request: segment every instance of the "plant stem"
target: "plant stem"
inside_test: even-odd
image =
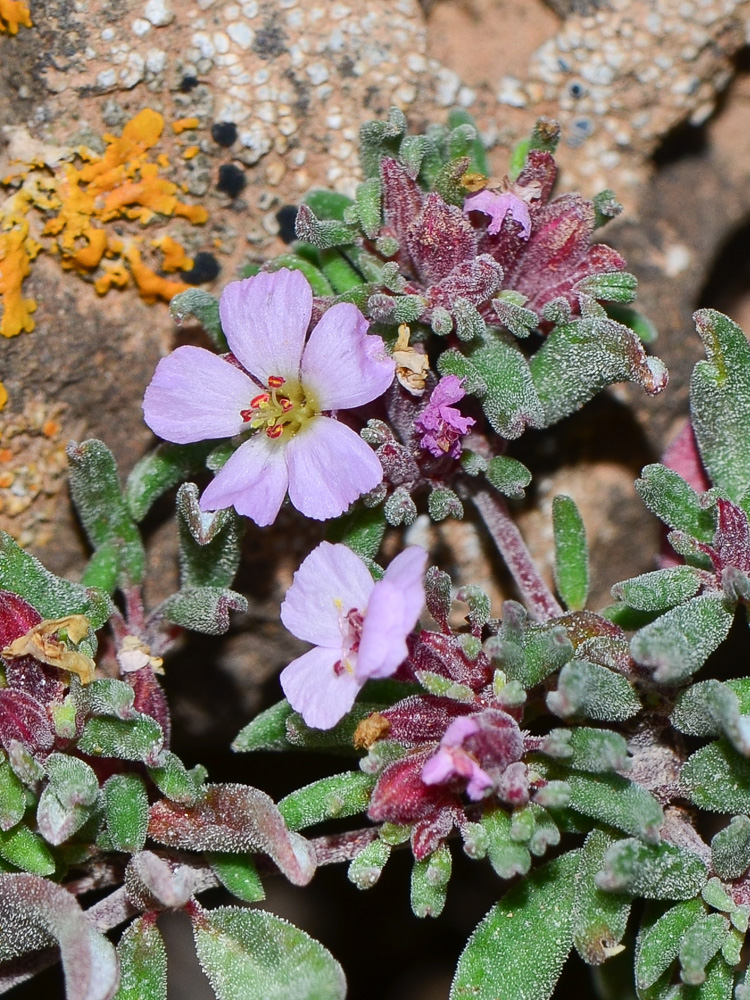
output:
[[[474,504],[513,577],[520,592],[525,601],[532,616],[539,621],[545,621],[561,616],[564,612],[539,572],[517,527],[511,519],[506,503],[495,491],[481,489],[461,490]]]

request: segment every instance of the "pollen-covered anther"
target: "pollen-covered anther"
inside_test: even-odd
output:
[[[269,388],[275,389],[276,388],[280,388],[286,381],[283,377],[279,376],[269,376],[268,381]]]
[[[250,409],[253,410],[267,407],[270,401],[270,395],[267,393],[260,393],[251,400]]]
[[[280,438],[284,431],[284,425],[277,423],[272,425],[266,429],[266,434],[269,438],[274,439]]]

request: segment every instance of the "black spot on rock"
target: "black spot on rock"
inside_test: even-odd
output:
[[[295,227],[295,223],[298,210],[296,205],[286,205],[278,210],[275,217],[279,225],[279,236],[284,243],[289,244],[296,238]]]
[[[214,141],[219,145],[223,147],[229,147],[237,140],[237,126],[232,122],[215,122],[211,129],[211,134]]]
[[[181,272],[183,280],[190,285],[197,285],[206,282],[212,281],[220,274],[220,266],[218,261],[214,255],[205,251],[201,251],[195,255],[192,270]]]
[[[181,92],[186,93],[194,89],[199,83],[198,77],[191,75],[184,75],[181,81],[179,88]]]
[[[240,168],[233,164],[224,164],[219,169],[219,176],[216,186],[218,190],[233,198],[237,197],[246,186],[247,180],[244,171]]]
[[[286,37],[282,27],[271,17],[256,34],[252,49],[263,59],[277,58],[286,52]]]

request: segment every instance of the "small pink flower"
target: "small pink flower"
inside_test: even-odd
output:
[[[461,400],[465,395],[462,379],[454,375],[447,375],[439,381],[433,390],[427,405],[415,422],[415,429],[423,435],[419,445],[437,458],[447,456],[458,459],[462,450],[459,438],[467,433],[475,423],[473,418],[463,416],[458,409],[450,405]]]
[[[345,545],[322,542],[302,563],[281,607],[281,620],[296,637],[315,644],[315,648],[292,661],[281,673],[281,685],[291,706],[302,715],[307,725],[320,729],[330,729],[350,710],[359,691],[368,679],[392,676],[407,656],[406,638],[414,627],[424,603],[423,577],[427,553],[417,546],[408,547],[392,561],[381,580],[375,583],[363,560]]]
[[[467,780],[466,792],[471,800],[480,801],[493,786],[493,780],[480,766],[476,758],[463,748],[464,740],[480,733],[480,727],[475,718],[464,716],[454,720],[446,730],[437,753],[427,760],[422,769],[422,781],[428,785],[445,784],[455,778]]]
[[[489,216],[491,220],[487,227],[488,234],[493,235],[499,233],[506,215],[509,214],[522,228],[520,237],[527,240],[531,232],[531,222],[529,210],[527,203],[516,195],[508,191],[500,193],[485,189],[465,199],[463,209],[465,213],[477,211]]]
[[[340,302],[327,311],[306,340],[313,304],[311,285],[300,271],[284,269],[228,284],[220,300],[220,318],[230,349],[240,366],[199,347],[182,346],[160,362],[143,400],[144,417],[149,427],[166,440],[181,444],[230,437],[248,430],[255,431],[228,460],[205,491],[200,502],[204,511],[232,507],[261,526],[273,523],[288,490],[292,504],[306,516],[321,520],[341,515],[356,498],[375,487],[382,480],[382,468],[373,450],[351,429],[331,416],[331,412],[360,406],[380,396],[392,382],[395,366],[380,337],[367,334],[368,322],[354,305]]]

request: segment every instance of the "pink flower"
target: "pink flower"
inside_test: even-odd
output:
[[[446,730],[437,753],[428,759],[422,768],[422,781],[428,785],[444,784],[456,777],[467,781],[466,791],[470,799],[480,801],[493,786],[493,780],[480,766],[475,757],[463,749],[462,745],[466,739],[479,733],[480,727],[475,718],[464,716],[454,720]]]
[[[459,438],[467,433],[475,422],[473,418],[462,416],[459,410],[449,404],[457,402],[466,395],[462,386],[463,380],[454,375],[447,375],[439,381],[433,390],[427,405],[415,422],[415,429],[422,434],[420,446],[438,458],[447,455],[452,458],[459,458],[462,449]]]
[[[487,227],[487,231],[491,236],[499,233],[506,215],[510,213],[511,217],[522,226],[521,238],[528,239],[531,232],[531,220],[528,206],[525,201],[509,191],[499,193],[485,189],[465,199],[463,209],[465,213],[472,211],[478,211],[491,217],[491,220]]]
[[[320,729],[332,728],[351,708],[358,693],[368,679],[392,676],[407,656],[406,638],[414,627],[424,602],[423,574],[428,554],[417,546],[408,547],[392,561],[381,580],[375,583],[363,560],[345,545],[322,542],[302,563],[281,607],[281,620],[296,637],[315,644],[314,648],[291,662],[281,673],[281,685],[291,706],[302,715],[307,725]]]
[[[354,305],[342,302],[329,308],[306,341],[312,310],[312,289],[300,271],[284,269],[228,284],[220,300],[220,317],[228,343],[238,365],[199,347],[182,346],[160,362],[144,397],[145,422],[161,437],[178,444],[229,437],[248,430],[255,432],[236,450],[205,491],[200,502],[204,511],[232,507],[262,526],[273,522],[288,491],[292,504],[306,516],[320,520],[340,515],[358,496],[374,488],[382,479],[382,468],[372,449],[351,429],[330,415],[332,411],[360,406],[380,396],[392,382],[395,366],[380,337],[367,334],[367,321]]]

